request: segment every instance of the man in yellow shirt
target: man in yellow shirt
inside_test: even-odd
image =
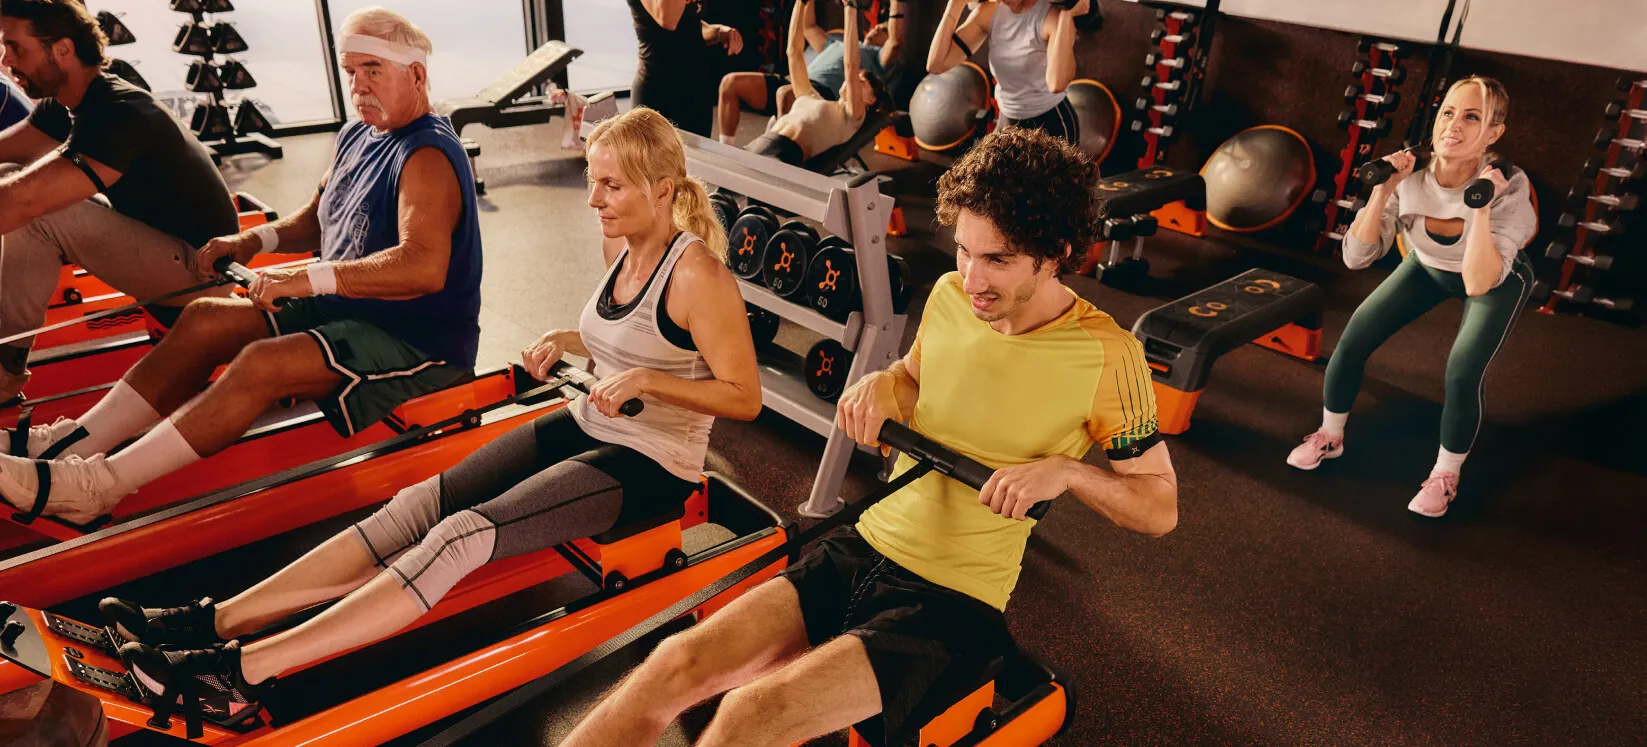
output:
[[[1018,577],[1033,505],[1067,493],[1123,528],[1158,536],[1172,530],[1177,520],[1175,471],[1158,433],[1149,371],[1138,340],[1058,280],[1077,248],[1095,239],[1097,174],[1073,147],[1040,131],[1006,128],[983,139],[939,181],[939,218],[955,228],[957,271],[940,278],[927,302],[914,345],[905,358],[855,384],[840,400],[836,424],[861,443],[874,446],[885,420],[908,421],[913,429],[997,471],[979,493],[934,472],[867,510],[854,527],[827,538],[780,577],[752,590],[700,625],[668,639],[579,726],[566,745],[651,744],[681,710],[728,689],[702,744],[793,744],[852,725],[873,744],[901,744],[926,722],[983,683],[989,663],[1012,647],[1002,612]],[[1108,470],[1079,460],[1099,441],[1109,456]],[[903,456],[899,472],[913,465]]]

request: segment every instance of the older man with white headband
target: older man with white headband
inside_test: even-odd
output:
[[[448,120],[432,113],[428,96],[429,37],[403,16],[380,8],[367,8],[350,15],[340,30],[340,62],[361,120],[346,122],[337,139],[333,162],[310,203],[283,220],[209,242],[197,252],[196,265],[208,268],[225,256],[244,263],[255,253],[318,246],[323,259],[301,270],[265,270],[244,299],[202,299],[189,304],[170,333],[85,416],[31,429],[27,439],[30,457],[72,438],[51,462],[0,455],[0,495],[26,512],[44,497],[43,513],[71,522],[93,521],[143,484],[229,446],[267,409],[283,399],[314,399],[339,433],[347,436],[375,422],[407,399],[471,378],[479,336],[481,248],[473,180],[461,143]],[[148,433],[112,456],[105,453],[152,425]],[[215,367],[228,363],[226,373],[202,392]]]

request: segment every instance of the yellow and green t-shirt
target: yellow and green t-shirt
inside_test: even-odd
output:
[[[958,272],[940,278],[926,305],[911,355],[919,370],[919,390],[911,428],[994,469],[1059,455],[1080,459],[1096,441],[1112,452],[1155,435],[1157,424],[1151,377],[1140,342],[1110,317],[1070,291],[1075,304],[1061,316],[1031,332],[1010,336],[999,333],[974,315]],[[929,581],[966,594],[1003,611],[1019,576],[1025,544],[1035,522],[1001,517],[979,502],[977,490],[933,472],[870,508],[856,523],[860,535],[881,554]],[[895,471],[900,473],[914,466],[913,460],[903,454]]]

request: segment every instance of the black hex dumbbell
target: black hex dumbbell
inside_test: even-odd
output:
[[[1346,105],[1352,105],[1358,100],[1365,100],[1374,106],[1394,111],[1399,105],[1400,99],[1397,92],[1391,91],[1381,94],[1369,93],[1365,91],[1358,85],[1353,84],[1346,87],[1343,96]]]
[[[1610,223],[1600,221],[1592,221],[1580,220],[1578,216],[1572,213],[1564,213],[1558,219],[1557,225],[1565,230],[1577,227],[1582,227],[1593,233],[1608,236],[1623,234],[1624,223],[1617,221]]]
[[[1369,73],[1376,78],[1381,78],[1391,85],[1399,84],[1405,80],[1406,71],[1403,66],[1397,65],[1390,68],[1375,68],[1365,61],[1359,60],[1352,65],[1351,72],[1353,76],[1358,77]]]
[[[1179,111],[1179,105],[1175,103],[1155,104],[1151,98],[1146,97],[1142,97],[1135,100],[1135,108],[1141,112],[1154,111],[1160,112],[1165,117],[1175,117]]]
[[[1616,145],[1621,149],[1639,152],[1647,148],[1647,142],[1637,138],[1616,138],[1617,129],[1613,127],[1604,127],[1597,133],[1592,142],[1597,150],[1605,150],[1611,145]]]
[[[1150,44],[1157,44],[1168,43],[1176,45],[1186,44],[1193,38],[1193,34],[1189,33],[1168,34],[1165,29],[1157,28],[1151,32],[1150,39]]]
[[[1639,196],[1632,193],[1616,195],[1607,194],[1595,195],[1590,194],[1589,183],[1585,182],[1575,186],[1568,192],[1568,204],[1575,209],[1580,209],[1588,202],[1595,202],[1605,206],[1612,211],[1626,212],[1635,210],[1639,204]]]
[[[1359,212],[1366,206],[1366,199],[1361,197],[1332,199],[1330,193],[1324,189],[1319,189],[1312,193],[1311,200],[1317,204],[1331,204],[1353,213]]]
[[[1588,266],[1594,269],[1604,271],[1611,268],[1613,261],[1613,256],[1596,254],[1586,255],[1570,255],[1570,245],[1564,241],[1552,241],[1546,251],[1546,257],[1557,260],[1568,259],[1577,264]]]
[[[1160,139],[1169,139],[1173,137],[1175,133],[1175,128],[1171,125],[1164,125],[1159,127],[1147,126],[1145,121],[1141,120],[1134,120],[1130,125],[1131,131],[1157,135]]]
[[[1372,132],[1377,137],[1381,138],[1389,134],[1393,126],[1393,120],[1389,117],[1382,117],[1376,120],[1367,120],[1359,119],[1353,110],[1342,110],[1337,118],[1337,123],[1340,128],[1347,128],[1353,125]]]
[[[1640,159],[1630,168],[1619,166],[1606,166],[1602,158],[1592,158],[1587,160],[1581,171],[1581,178],[1585,180],[1593,180],[1598,174],[1605,174],[1617,180],[1637,180],[1647,176],[1647,159]]]
[[[1168,57],[1156,52],[1152,52],[1146,55],[1145,64],[1150,67],[1161,66],[1176,69],[1183,69],[1188,63],[1187,58],[1182,56],[1172,57]]]
[[[1368,54],[1374,49],[1379,49],[1395,59],[1402,59],[1408,56],[1410,50],[1398,44],[1386,42],[1380,42],[1364,38],[1358,41],[1357,48],[1358,54],[1364,55]]]
[[[1141,82],[1141,87],[1147,90],[1157,88],[1172,91],[1180,90],[1183,86],[1183,81],[1179,80],[1171,80],[1161,81],[1152,75],[1146,75]]]

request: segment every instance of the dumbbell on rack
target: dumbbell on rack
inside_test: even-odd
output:
[[[730,238],[733,226],[740,212],[736,199],[729,194],[717,191],[710,193],[709,198],[711,206],[723,228]]]
[[[1639,195],[1629,193],[1616,195],[1608,194],[1595,195],[1589,193],[1589,184],[1585,183],[1573,187],[1568,194],[1568,200],[1570,205],[1575,208],[1583,208],[1587,202],[1595,202],[1605,206],[1610,210],[1620,212],[1627,212],[1635,210],[1639,204]]]
[[[1130,125],[1131,131],[1153,134],[1163,139],[1169,139],[1173,137],[1175,133],[1175,128],[1171,125],[1164,125],[1160,127],[1145,127],[1146,122],[1142,120],[1133,120]]]
[[[765,251],[771,237],[778,229],[778,218],[771,209],[761,205],[750,205],[738,214],[728,235],[727,265],[737,277],[753,281],[761,276]]]
[[[1374,49],[1381,50],[1393,59],[1402,59],[1408,56],[1409,52],[1407,48],[1397,44],[1386,42],[1378,42],[1364,38],[1358,41],[1357,48],[1358,54],[1367,55]]]
[[[774,341],[780,325],[780,318],[778,314],[751,303],[746,303],[746,310],[753,340],[756,346],[769,344]]]
[[[1586,180],[1593,180],[1598,174],[1605,174],[1620,181],[1637,180],[1647,176],[1647,159],[1639,160],[1630,168],[1618,166],[1606,166],[1602,158],[1592,158],[1587,160],[1581,171],[1581,177]]]
[[[1546,253],[1547,258],[1558,260],[1569,259],[1577,264],[1586,266],[1599,271],[1605,271],[1611,268],[1613,261],[1613,256],[1596,254],[1586,255],[1570,255],[1570,247],[1566,242],[1558,241],[1552,241],[1547,248]]]
[[[1374,133],[1376,137],[1382,138],[1390,132],[1393,127],[1393,119],[1389,117],[1384,117],[1374,120],[1359,119],[1355,111],[1351,110],[1342,110],[1337,117],[1337,123],[1340,128],[1347,128],[1353,125]]]
[[[1179,108],[1178,103],[1154,104],[1150,98],[1144,97],[1135,100],[1135,109],[1142,112],[1155,111],[1159,112],[1165,117],[1174,117],[1178,114]]]
[[[1179,11],[1168,11],[1165,9],[1157,9],[1156,16],[1156,22],[1165,22],[1170,18],[1178,21],[1182,24],[1193,25],[1197,17],[1193,12]]]
[[[1565,230],[1576,227],[1582,227],[1593,233],[1608,236],[1622,234],[1624,230],[1624,224],[1616,220],[1611,223],[1600,221],[1589,221],[1579,220],[1579,217],[1572,213],[1564,213],[1558,219],[1557,225]]]
[[[1391,91],[1381,94],[1366,93],[1359,85],[1352,85],[1346,87],[1343,95],[1345,104],[1352,105],[1359,100],[1366,100],[1370,105],[1392,111],[1399,106],[1400,98],[1397,92]]]
[[[1327,189],[1316,189],[1311,196],[1311,201],[1316,204],[1332,204],[1351,213],[1356,213],[1363,209],[1367,202],[1365,198],[1359,196],[1352,199],[1342,199],[1330,200],[1331,194]]]
[[[1146,90],[1157,88],[1169,91],[1179,91],[1183,86],[1183,80],[1158,81],[1154,75],[1146,75],[1141,82],[1141,86]]]
[[[1159,226],[1158,221],[1152,214],[1106,218],[1103,223],[1103,237],[1111,242],[1107,260],[1099,264],[1099,279],[1112,286],[1135,285],[1149,274],[1149,261],[1142,256],[1144,238],[1155,235]],[[1133,240],[1132,256],[1122,257],[1122,241]]]
[[[1639,152],[1647,148],[1647,142],[1637,138],[1616,138],[1616,129],[1612,127],[1607,127],[1600,130],[1595,137],[1593,143],[1597,150],[1605,150],[1610,145],[1616,145],[1622,149]]]
[[[1164,43],[1178,45],[1183,45],[1189,43],[1193,38],[1193,33],[1182,32],[1177,34],[1168,34],[1165,29],[1157,28],[1151,31],[1150,39],[1150,43],[1158,45]]]
[[[1390,68],[1377,68],[1362,60],[1358,60],[1351,66],[1351,75],[1358,78],[1365,74],[1369,74],[1376,78],[1382,78],[1390,85],[1399,84],[1405,80],[1406,71],[1403,66],[1397,65]]]
[[[862,298],[855,251],[849,242],[840,237],[830,236],[820,241],[810,263],[806,276],[805,289],[808,305],[823,314],[838,321],[844,320],[852,311],[862,311]],[[893,312],[897,314],[906,313],[913,290],[905,281],[909,275],[906,263],[901,257],[887,253],[887,269]]]
[[[1627,116],[1633,119],[1642,120],[1647,120],[1647,109],[1625,109],[1626,102],[1614,100],[1607,105],[1604,110],[1604,118],[1610,120],[1615,120],[1622,116]]]
[[[804,379],[810,391],[819,398],[830,401],[836,400],[845,389],[847,376],[853,360],[853,354],[845,349],[839,342],[825,337],[810,348],[804,360]]]
[[[1183,69],[1188,63],[1187,58],[1180,56],[1168,58],[1157,52],[1150,52],[1145,59],[1146,65],[1151,67],[1160,66],[1176,69]]]
[[[819,242],[819,232],[801,220],[791,220],[782,224],[768,239],[763,258],[761,276],[766,287],[778,296],[790,299],[798,303],[805,303],[805,298],[801,295],[810,262]]]
[[[1546,281],[1539,281],[1534,284],[1532,296],[1535,300],[1546,300],[1553,296],[1565,302],[1583,305],[1594,305],[1605,309],[1617,311],[1626,311],[1633,308],[1633,299],[1624,298],[1620,299],[1597,297],[1594,289],[1588,286],[1576,285],[1566,290],[1555,289]]]

